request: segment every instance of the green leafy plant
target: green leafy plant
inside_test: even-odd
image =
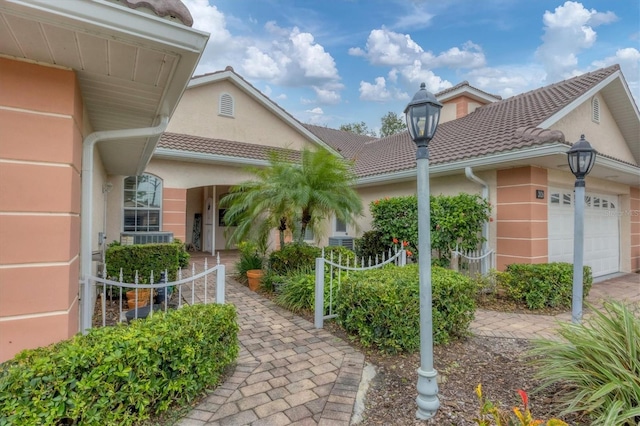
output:
[[[562,384],[563,391],[557,393],[555,397],[564,407],[563,414],[582,412],[589,415],[594,425],[637,425],[640,421],[640,318],[637,313],[640,309],[640,305],[626,305],[620,302],[605,302],[602,311],[593,309],[593,314],[587,317],[582,324],[560,323],[559,333],[562,339],[556,340],[539,340],[535,342],[535,348],[530,351],[533,365],[537,367],[536,375],[542,382],[541,389]]]
[[[245,280],[247,279],[246,275],[247,271],[251,270],[262,269],[264,265],[265,255],[258,244],[252,241],[245,241],[238,244],[238,247],[240,255],[235,265],[236,274],[240,280]]]
[[[358,257],[359,258],[370,259],[375,259],[375,256],[388,251],[389,248],[393,248],[393,244],[391,240],[384,240],[386,238],[382,232],[377,230],[366,231],[360,238],[355,240],[355,251]]]
[[[528,406],[528,394],[523,390],[518,390],[523,406],[522,412],[519,407],[513,407],[513,416],[505,411],[500,409],[489,400],[483,396],[481,383],[475,389],[480,405],[479,417],[472,420],[479,426],[535,426],[543,424],[547,426],[569,426],[564,421],[557,419],[552,419],[546,422],[534,419]]]
[[[482,225],[490,219],[491,206],[488,201],[477,195],[462,193],[456,196],[446,196],[442,195],[430,197],[431,221],[431,242],[432,248],[437,255],[433,259],[434,264],[447,267],[450,263],[450,251],[457,247],[461,250],[474,250],[484,241],[481,233]],[[370,205],[370,210],[373,217],[373,226],[375,230],[381,233],[382,240],[391,242],[393,238],[408,242],[406,249],[418,255],[418,231],[417,196],[405,196],[380,199],[373,201]]]
[[[540,309],[546,307],[562,307],[567,308],[571,307],[573,280],[573,264],[557,262],[544,264],[514,264],[508,265],[505,272],[498,275],[499,286],[505,288],[508,296],[516,301],[524,302],[529,309]],[[585,300],[588,295],[593,281],[590,266],[584,266],[583,275],[583,296]]]
[[[281,290],[277,295],[275,299],[275,303],[295,313],[310,312],[315,311],[315,273],[313,269],[304,269],[291,273],[283,278],[283,282]],[[325,274],[324,299],[325,310],[328,311],[330,301],[334,301],[334,308],[341,281],[346,274],[342,272],[342,277],[339,281],[336,275],[333,279],[332,283],[329,274]]]
[[[280,275],[284,275],[301,270],[313,270],[315,267],[315,259],[321,256],[321,249],[317,247],[304,243],[293,243],[285,245],[282,249],[270,253],[269,258],[269,269],[276,274]]]
[[[14,358],[0,365],[0,425],[54,425],[71,424],[94,425],[128,425],[137,424],[153,415],[167,411],[172,403],[186,404],[206,388],[217,385],[226,369],[237,358],[239,350],[237,335],[236,309],[231,305],[191,305],[166,313],[158,312],[145,320],[137,320],[128,325],[92,329],[87,335],[78,334],[73,338],[48,347],[23,351]]]
[[[385,352],[413,352],[419,348],[419,288],[418,265],[413,264],[402,267],[391,265],[378,269],[350,273],[347,277],[343,278],[341,287],[338,292],[336,312],[338,323],[350,334],[359,340],[365,347],[374,346]],[[471,280],[456,272],[433,266],[432,273],[433,318],[433,335],[435,344],[441,344],[466,335],[475,311],[475,286]]]
[[[150,283],[151,272],[154,272],[154,281],[158,282],[161,272],[168,271],[168,279],[172,281],[176,280],[178,270],[182,267],[187,266],[190,258],[184,244],[178,241],[173,243],[144,244],[123,246],[119,244],[110,244],[105,254],[108,277],[117,280],[122,269],[124,282],[133,283],[137,270],[139,283],[146,284]]]

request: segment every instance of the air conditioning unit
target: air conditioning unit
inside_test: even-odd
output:
[[[123,245],[143,244],[158,243],[169,243],[173,242],[173,233],[169,232],[121,232],[120,243]]]
[[[335,236],[333,237],[329,237],[329,240],[328,245],[331,246],[340,246],[345,247],[351,250],[355,249],[354,248],[354,238],[349,236]]]

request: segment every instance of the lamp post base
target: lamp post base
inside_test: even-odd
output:
[[[440,405],[438,397],[437,372],[435,369],[429,371],[425,371],[420,368],[417,370],[418,374],[418,379],[417,386],[418,394],[416,401],[418,408],[416,413],[416,417],[421,420],[431,419],[436,413]]]

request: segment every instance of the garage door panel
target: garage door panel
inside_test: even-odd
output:
[[[617,196],[588,193],[585,197],[584,238],[584,263],[591,267],[594,276],[600,276],[619,271],[619,217],[616,210],[618,205]],[[549,224],[549,238],[548,257],[550,262],[573,262],[573,231],[574,217],[573,190],[565,189],[550,189],[549,208],[548,212]]]

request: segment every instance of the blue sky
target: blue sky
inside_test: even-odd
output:
[[[434,93],[464,81],[487,92],[507,97],[615,63],[619,63],[635,98],[640,100],[640,2],[636,0],[585,0],[579,1],[517,0],[183,0],[194,16],[194,27],[212,33],[195,74],[201,74],[224,69],[228,65],[302,122],[337,128],[342,124],[364,121],[371,130],[379,130],[381,117],[390,111],[400,114],[422,81]]]

